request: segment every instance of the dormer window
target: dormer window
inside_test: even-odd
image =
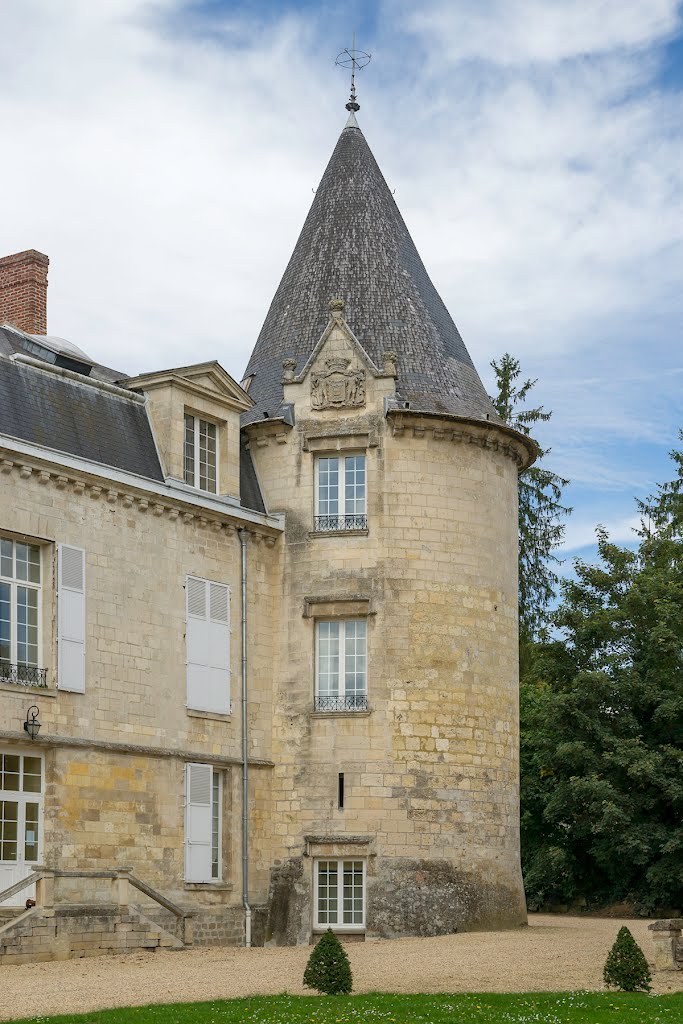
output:
[[[185,412],[184,471],[184,480],[186,484],[216,494],[218,490],[217,469],[217,428],[215,424]]]

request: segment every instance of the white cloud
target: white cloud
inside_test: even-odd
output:
[[[239,56],[202,37],[181,37],[164,27],[160,16],[181,14],[181,0],[150,6],[141,0],[95,4],[72,1],[56,6],[46,0],[8,1],[0,8],[0,118],[5,138],[12,140],[3,193],[14,200],[3,212],[1,237],[4,253],[34,246],[50,254],[49,324],[52,331],[70,336],[92,354],[118,368],[135,370],[217,356],[239,377],[304,216],[334,134],[321,146],[323,96],[308,99],[308,130],[303,133],[284,97],[293,73],[289,54],[303,37],[298,20],[288,17],[238,40]]]
[[[458,4],[437,0],[421,5],[416,11],[412,4],[406,8],[406,21],[412,29],[428,37],[431,45],[436,47],[452,61],[479,59],[499,64],[547,63],[575,57],[607,53],[616,49],[642,47],[673,31],[677,22],[677,1],[673,0],[597,0],[588,4],[577,0],[481,0],[462,0]]]
[[[560,558],[579,551],[588,547],[594,547],[597,542],[596,533],[597,523],[571,517],[566,524],[564,542],[559,553]],[[616,544],[633,545],[637,540],[634,530],[638,528],[640,521],[638,516],[632,515],[623,517],[609,518],[601,523],[607,531],[611,541]]]
[[[683,262],[683,144],[679,96],[657,87],[658,46],[676,26],[676,4],[668,0],[605,2],[520,0],[406,5],[393,0],[382,7],[373,48],[378,56],[361,80],[361,121],[432,276],[481,371],[507,348],[521,358],[525,372],[540,376],[539,399],[556,411],[547,440],[556,450],[559,471],[602,490],[646,487],[650,466],[626,464],[604,439],[633,438],[670,447],[680,368],[681,266]],[[5,140],[0,254],[34,246],[50,254],[49,324],[101,360],[129,372],[215,357],[240,377],[343,121],[346,83],[331,65],[336,48],[324,11],[245,19],[232,5],[206,29],[194,6],[179,0],[4,0],[0,6],[0,119]]]

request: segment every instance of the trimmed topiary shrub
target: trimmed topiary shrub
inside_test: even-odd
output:
[[[319,992],[332,995],[350,993],[352,989],[352,974],[347,954],[335,934],[328,928],[317,943],[310,956],[304,974],[304,986],[315,989]]]
[[[603,973],[604,982],[609,986],[617,987],[626,992],[644,991],[648,993],[651,989],[651,975],[646,958],[627,927],[623,926],[620,930],[607,958]]]

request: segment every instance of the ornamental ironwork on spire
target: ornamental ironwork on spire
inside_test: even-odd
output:
[[[351,69],[351,87],[349,100],[344,107],[352,114],[357,113],[360,107],[356,97],[355,78],[356,71],[360,70],[370,62],[371,58],[371,54],[355,49],[355,31],[352,38],[352,48],[343,50],[337,57],[335,63],[338,66]]]

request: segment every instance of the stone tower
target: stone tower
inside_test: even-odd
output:
[[[281,620],[274,623],[273,761],[273,845],[267,942],[302,943],[324,928],[379,936],[444,934],[459,929],[509,927],[526,923],[519,845],[517,588],[517,473],[535,457],[532,443],[499,421],[453,321],[431,281],[352,111],[334,151],[248,364],[244,384],[256,405],[243,418],[244,432],[269,509],[286,513]]]

